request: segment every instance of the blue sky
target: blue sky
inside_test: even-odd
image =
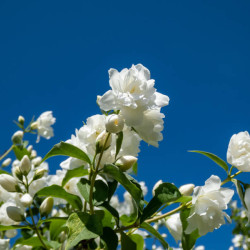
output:
[[[133,64],[141,63],[150,69],[158,91],[170,96],[170,105],[163,110],[166,116],[165,120],[164,139],[158,148],[149,147],[145,144],[142,145],[139,160],[139,171],[137,179],[145,181],[150,190],[159,179],[179,185],[192,182],[198,185],[203,185],[205,180],[212,174],[218,175],[223,179],[225,175],[221,169],[204,157],[186,151],[196,149],[212,152],[225,159],[228,143],[232,134],[250,129],[249,103],[250,83],[250,28],[250,1],[169,1],[163,0],[151,1],[13,1],[1,0],[0,5],[0,96],[1,138],[0,153],[10,145],[10,138],[16,128],[12,121],[22,114],[27,120],[47,110],[52,110],[57,120],[55,127],[55,137],[49,141],[43,139],[36,147],[42,157],[57,142],[68,139],[75,129],[82,126],[82,121],[99,112],[95,102],[97,94],[101,95],[109,89],[107,72],[110,67],[120,70]],[[220,229],[203,237],[198,243],[203,244],[209,249],[228,249],[231,243],[231,226],[225,225]],[[51,167],[52,174],[58,166],[55,160]],[[246,174],[241,178],[247,181],[250,175]]]

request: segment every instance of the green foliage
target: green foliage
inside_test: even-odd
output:
[[[14,229],[29,229],[30,227],[29,226],[21,225],[12,225],[8,226],[0,225],[0,231],[4,231]]]
[[[129,180],[125,173],[122,172],[117,166],[110,164],[109,165],[105,165],[103,169],[103,172],[107,174],[113,178],[117,181],[130,193],[132,197],[135,201],[139,209],[141,209],[140,204],[140,202],[142,198],[142,193],[141,189],[137,187],[134,183]]]
[[[142,222],[153,215],[156,211],[157,212],[160,207],[165,204],[171,202],[175,201],[181,197],[181,193],[180,193],[178,188],[172,184],[170,183],[163,183],[159,185],[159,186],[155,191],[155,195],[150,201],[144,209],[141,218],[141,222]]]
[[[43,161],[44,161],[51,157],[59,155],[67,156],[79,159],[91,164],[91,162],[87,154],[83,151],[77,147],[71,144],[63,142],[59,142],[61,143],[56,144],[46,155],[43,159]]]
[[[191,150],[193,151],[189,151],[189,152],[193,152],[205,155],[206,156],[212,160],[218,165],[223,168],[227,173],[228,171],[228,166],[226,162],[217,156],[211,153],[203,151]]]
[[[49,196],[59,198],[61,198],[65,200],[70,204],[71,204],[73,208],[81,210],[82,208],[82,204],[81,200],[78,196],[71,194],[67,192],[60,186],[56,185],[51,185],[53,186],[46,187],[42,189],[35,194],[38,196]]]
[[[58,235],[63,231],[66,229],[66,221],[64,220],[55,220],[51,222],[50,225],[49,229],[50,233],[50,239],[53,240],[57,240]]]
[[[108,197],[108,186],[101,180],[96,180],[94,184],[93,195],[93,204],[97,206],[98,205],[102,204]],[[84,178],[82,178],[77,184],[78,189],[83,197],[87,202],[89,202],[90,186],[90,181]]]
[[[70,170],[68,170],[63,179],[62,184],[61,186],[64,187],[69,180],[76,177],[81,177],[87,175],[89,174],[87,173],[89,173],[87,169],[84,169],[84,166],[80,166],[80,167]]]
[[[140,227],[145,229],[146,230],[156,238],[159,240],[162,245],[164,249],[168,249],[168,247],[169,247],[167,242],[165,240],[157,230],[149,224],[145,222],[143,222],[140,226]]]
[[[94,239],[103,234],[103,230],[101,221],[102,219],[102,215],[98,214],[91,215],[87,213],[81,212],[77,212],[79,213],[75,213],[71,214],[66,224],[69,229],[69,235],[70,235],[67,242],[66,249],[67,250],[77,245],[80,241],[85,240],[89,240]]]
[[[131,234],[133,235],[129,235],[129,238],[136,243],[136,250],[143,250],[144,248],[144,240],[142,236],[138,234]]]
[[[123,139],[123,132],[122,131],[117,134],[116,146],[116,150],[115,159],[116,159],[118,154],[119,154],[121,147]]]
[[[200,236],[198,232],[198,229],[194,230],[191,234],[186,234],[185,231],[188,225],[187,219],[190,213],[190,209],[188,208],[186,208],[181,211],[180,216],[182,224],[183,231],[182,238],[182,244],[183,250],[191,250],[194,246],[196,241]]]
[[[130,237],[125,234],[126,233],[121,232],[121,250],[137,250],[137,246],[136,242],[133,241]]]
[[[30,152],[22,145],[14,145],[13,148],[14,153],[16,157],[18,160],[22,160],[23,156],[26,155],[30,156]]]
[[[242,203],[245,208],[246,208],[246,205],[244,199],[244,191],[240,181],[236,179],[232,179],[232,182],[235,184],[237,192]]]
[[[103,234],[101,236],[102,243],[103,243],[105,247],[104,249],[107,250],[113,250],[117,249],[118,243],[118,237],[116,233],[110,228],[108,227],[104,227],[103,230]]]

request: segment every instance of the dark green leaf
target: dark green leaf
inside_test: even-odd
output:
[[[75,213],[71,214],[67,222],[67,226],[69,229],[69,236],[66,247],[66,250],[71,248],[77,245],[80,241],[85,240],[94,239],[103,234],[103,230],[100,215],[94,214],[95,215],[90,215],[87,213],[81,212],[77,212],[79,213]]]
[[[96,206],[101,204],[107,199],[108,195],[108,186],[101,180],[96,180],[94,185],[93,194],[93,204],[96,205]],[[90,181],[84,178],[82,178],[77,184],[78,189],[83,197],[87,202],[89,202],[90,186]]]
[[[109,227],[113,229],[115,225],[115,221],[112,215],[108,210],[104,209],[102,210],[98,210],[94,212],[98,215],[99,215],[99,217],[103,219],[101,219],[102,223],[102,226],[105,227]]]
[[[168,249],[169,245],[168,247],[168,244],[158,231],[153,227],[149,224],[145,222],[143,222],[140,226],[140,227],[145,229],[146,230],[159,240],[162,245],[164,249]]]
[[[115,219],[117,224],[118,226],[119,224],[119,214],[116,209],[111,206],[110,205],[108,202],[104,202],[100,207],[102,207],[109,211]]]
[[[187,219],[190,213],[190,209],[188,208],[181,210],[180,216],[182,224],[183,231],[182,238],[182,246],[183,250],[190,250],[194,247],[196,240],[200,237],[198,231],[198,229],[194,230],[191,234],[186,234],[185,231],[188,225]]]
[[[115,160],[120,151],[123,139],[123,132],[122,131],[117,134],[116,145],[116,149]]]
[[[109,164],[111,165],[105,165],[103,169],[104,173],[108,174],[109,175],[121,184],[131,195],[135,201],[138,207],[140,208],[140,203],[142,196],[142,192],[135,184],[131,182],[128,178],[117,166],[113,165]]]
[[[118,183],[115,179],[114,181],[107,182],[108,184],[108,200],[109,202],[115,192],[117,188]]]
[[[137,250],[137,246],[135,242],[126,235],[125,233],[121,232],[121,250]]]
[[[118,243],[118,237],[114,231],[110,228],[108,227],[104,227],[103,230],[103,234],[101,236],[102,241],[105,243],[105,250],[113,250],[117,249]]]
[[[68,170],[64,178],[63,179],[62,183],[62,187],[65,186],[66,183],[71,179],[77,177],[81,177],[87,175],[88,175],[88,170],[83,168],[85,167],[84,166],[80,166],[80,167],[70,170]]]
[[[22,160],[23,156],[26,155],[30,156],[30,153],[24,146],[20,145],[14,145],[13,148],[13,150],[17,159],[20,160]]]
[[[91,164],[91,162],[87,154],[83,151],[77,147],[71,144],[63,142],[59,142],[61,143],[56,144],[46,155],[43,159],[43,161],[44,161],[49,158],[54,156],[61,155],[67,156],[79,159]]]
[[[160,207],[165,204],[169,202],[172,202],[176,200],[181,197],[181,193],[180,193],[178,188],[172,184],[170,183],[163,183],[159,185],[159,186],[155,191],[155,195],[144,209],[143,212],[141,219],[141,223],[142,222],[151,216],[156,212],[157,212]]]
[[[193,150],[188,152],[193,152],[205,155],[206,156],[212,160],[218,165],[223,168],[227,173],[228,171],[228,166],[226,162],[217,156],[211,153],[202,151]]]
[[[51,185],[53,186],[46,187],[42,189],[36,193],[39,196],[49,196],[59,198],[61,198],[65,200],[73,206],[71,207],[73,207],[80,210],[82,209],[82,204],[81,200],[78,196],[71,194],[67,192],[60,186],[56,185]]]

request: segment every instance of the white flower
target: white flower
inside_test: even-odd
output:
[[[6,250],[10,249],[9,246],[10,241],[9,243],[10,240],[8,239],[0,239],[0,250]]]
[[[241,132],[232,136],[229,143],[227,154],[227,161],[234,166],[239,170],[245,172],[250,172],[250,138],[249,134],[246,130],[245,132]]]
[[[176,213],[167,218],[167,219],[165,223],[169,231],[174,238],[176,242],[180,240],[181,240],[182,236],[182,224],[180,218],[180,214],[178,213]]]
[[[234,247],[241,247],[243,243],[243,235],[239,234],[237,234],[237,236],[236,234],[232,240],[233,245],[234,243]]]
[[[16,187],[18,184],[17,180],[13,177],[7,174],[1,174],[0,177],[0,184],[3,188],[9,192],[16,192]]]
[[[215,229],[219,228],[223,224],[225,224],[225,216],[230,222],[230,217],[224,212],[221,210],[227,209],[227,205],[231,199],[235,191],[225,188],[221,188],[221,181],[219,177],[213,175],[205,182],[205,186],[199,186],[194,188],[194,192],[192,200],[192,205],[189,217],[187,218],[188,226],[185,232],[189,234],[198,228],[200,235],[204,235],[209,232],[211,232]]]
[[[24,207],[28,207],[32,204],[33,200],[33,199],[30,194],[27,193],[23,195],[20,200],[21,203]]]
[[[53,129],[51,126],[55,123],[56,119],[53,117],[52,112],[53,111],[47,111],[43,113],[38,117],[37,121],[37,130],[38,134],[37,141],[38,143],[40,139],[40,136],[45,137],[43,138],[49,139],[54,136]]]

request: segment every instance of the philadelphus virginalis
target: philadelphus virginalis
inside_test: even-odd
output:
[[[112,90],[107,91],[103,96],[98,98],[98,103],[103,111],[114,110],[120,110],[120,114],[122,115],[127,126],[133,127],[144,141],[154,146],[158,146],[158,141],[162,140],[163,121],[164,115],[160,111],[161,107],[168,105],[169,101],[169,97],[161,94],[154,89],[154,80],[150,78],[150,73],[148,69],[141,64],[137,64],[128,69],[126,68],[119,72],[115,69],[109,69],[110,86]]]
[[[239,170],[245,172],[250,172],[250,138],[249,134],[246,130],[245,132],[241,132],[232,136],[229,143],[227,154],[227,161],[234,166]]]
[[[219,228],[223,224],[225,224],[225,216],[230,222],[230,217],[224,212],[221,210],[227,209],[227,205],[230,201],[234,193],[234,191],[230,189],[225,188],[221,188],[221,181],[219,177],[213,175],[205,182],[205,186],[199,186],[194,188],[194,192],[192,200],[192,205],[189,217],[187,218],[188,226],[185,232],[188,234],[192,233],[197,227],[200,235],[204,235],[209,232],[211,232],[215,229]]]

